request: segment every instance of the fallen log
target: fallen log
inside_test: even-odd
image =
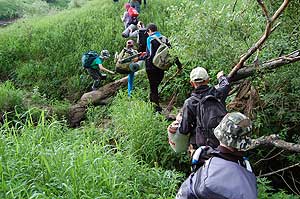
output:
[[[75,105],[71,106],[69,113],[69,123],[71,127],[74,127],[79,126],[81,121],[85,118],[86,110],[89,104],[97,105],[105,103],[106,99],[112,96],[122,87],[127,85],[128,78],[127,76],[123,78],[107,84],[95,91],[93,91],[83,94],[81,98]]]
[[[246,66],[240,69],[230,78],[230,82],[235,82],[246,78],[250,76],[252,76],[259,72],[266,72],[273,69],[289,64],[294,63],[298,61],[300,61],[300,50],[297,50],[287,55],[282,56],[265,62],[260,65],[256,66],[254,65]]]

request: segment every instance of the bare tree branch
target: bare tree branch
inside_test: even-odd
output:
[[[283,176],[284,174],[284,170],[282,175],[280,175],[276,173],[276,175],[280,176],[281,178],[290,190],[296,195],[298,195],[296,191],[292,189],[292,188],[287,182],[284,178]]]
[[[263,12],[267,19],[267,22],[264,33],[260,39],[248,50],[246,54],[243,55],[240,59],[240,60],[234,67],[231,71],[228,76],[230,78],[242,67],[243,67],[246,60],[249,59],[250,56],[262,46],[272,32],[272,26],[274,22],[284,10],[287,6],[289,2],[289,0],[284,0],[282,4],[271,18],[269,18],[269,15],[267,10],[262,0],[258,0],[259,5],[262,7]]]
[[[267,159],[266,157],[270,155],[272,153],[271,152],[275,151],[273,150],[277,148],[275,146],[270,152],[270,153],[268,153],[265,157],[265,158],[261,159],[259,160],[255,163],[253,164],[256,165],[261,162],[264,161],[270,160],[274,158],[284,152],[286,150],[282,150],[278,153],[268,158]]]
[[[263,1],[261,0],[257,0],[258,3],[261,7],[266,18],[268,24],[269,22],[270,24],[270,19],[268,11]]]
[[[298,196],[299,194],[300,196],[300,192],[297,186],[292,172],[290,170],[289,172],[292,178],[293,184],[296,190]]]
[[[259,138],[255,139],[252,140],[252,145],[251,143],[250,149],[252,149],[262,145],[270,145],[290,151],[297,152],[299,153],[300,151],[300,144],[298,144],[287,142],[283,140],[279,139],[279,136],[275,134],[274,134],[267,136],[263,136]]]
[[[259,178],[268,176],[281,172],[289,169],[300,165],[300,163],[296,163],[296,164],[283,168],[275,171],[273,171],[269,173],[263,174],[256,177],[260,177]]]

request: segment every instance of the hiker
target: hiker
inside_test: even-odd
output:
[[[128,94],[129,98],[131,96],[131,92],[133,89],[134,75],[136,71],[140,69],[143,65],[144,61],[140,60],[140,61],[133,58],[138,58],[139,54],[137,50],[134,49],[134,41],[132,40],[128,40],[126,43],[126,47],[122,49],[122,50],[119,55],[117,52],[115,56],[116,66],[116,72],[123,74],[128,74]]]
[[[194,89],[190,97],[185,100],[181,113],[178,114],[175,121],[168,127],[169,135],[173,135],[172,132],[176,132],[173,137],[169,137],[169,141],[171,145],[176,152],[180,152],[188,150],[191,155],[199,146],[211,146],[215,149],[219,144],[219,142],[213,133],[213,129],[217,126],[226,113],[225,101],[228,95],[230,88],[229,82],[221,70],[217,75],[219,83],[217,88],[208,86],[209,80],[209,76],[205,68],[197,67],[190,72],[190,83]]]
[[[114,72],[107,69],[102,65],[104,61],[110,57],[109,51],[107,50],[102,50],[99,57],[95,52],[95,54],[94,58],[91,63],[88,67],[85,67],[91,77],[93,78],[94,82],[92,86],[92,90],[94,91],[98,89],[100,86],[100,81],[105,79],[106,77],[106,75],[101,73],[101,71],[104,71],[109,73],[114,74]],[[94,52],[96,51],[91,51]]]
[[[137,0],[130,0],[129,2],[131,7],[135,8],[139,14],[140,12],[140,2]]]
[[[137,37],[138,51],[139,52],[146,52],[146,45],[148,36],[147,31],[148,30],[144,27],[144,23],[141,21],[139,21],[137,25],[138,26],[132,25],[130,25],[124,32],[123,30],[122,36],[126,38],[128,37],[132,37],[133,38]]]
[[[124,24],[125,29],[130,25],[129,23],[131,19],[130,15],[129,17],[128,9],[131,7],[129,3],[125,3],[124,5],[124,9],[126,10],[123,15],[121,19],[122,19],[122,21]]]
[[[176,199],[195,199],[200,198],[207,199],[211,198],[226,199],[256,199],[258,194],[257,189],[256,177],[252,171],[249,161],[244,156],[244,151],[251,145],[251,140],[249,136],[251,133],[251,123],[250,119],[241,113],[237,112],[228,113],[214,130],[214,134],[221,144],[215,149],[208,146],[204,146],[197,149],[193,156],[192,163],[192,173],[182,184],[176,196]]]
[[[139,52],[146,52],[147,40],[147,39],[149,35],[147,34],[147,30],[144,26],[144,23],[141,21],[140,20],[137,26],[138,30],[137,30],[133,33],[131,34],[137,34],[138,51]]]
[[[131,28],[128,36],[131,37],[137,37],[138,48],[138,52],[146,52],[146,49],[147,39],[149,35],[147,34],[147,30],[144,26],[144,23],[141,21],[139,21],[137,25],[137,29],[133,31]]]
[[[162,37],[161,33],[159,32],[157,26],[153,23],[151,23],[147,25],[147,33],[149,36],[147,39],[146,46],[147,44],[146,49],[147,55],[145,63],[146,65],[146,71],[150,86],[150,102],[154,103],[154,107],[156,112],[161,112],[162,110],[159,103],[159,98],[158,87],[161,82],[163,79],[164,75],[164,71],[161,69],[154,66],[153,62],[153,58],[159,46],[159,42],[154,39],[154,37],[158,37],[158,38]]]
[[[142,1],[143,0],[138,0],[139,4],[142,5]],[[146,0],[143,1],[144,3],[144,8],[146,5]]]
[[[169,43],[167,38],[162,35],[158,30],[157,26],[153,23],[149,23],[146,28],[147,32],[148,36],[149,35],[146,42],[146,71],[150,86],[150,102],[154,103],[154,107],[156,112],[161,112],[162,110],[159,103],[159,98],[158,87],[163,79],[164,75],[164,70],[161,69],[157,67],[153,64],[153,59],[157,51],[161,44],[158,40],[160,40],[164,39],[167,46],[171,47],[170,43]],[[181,69],[182,65],[177,57],[175,62],[179,69]]]

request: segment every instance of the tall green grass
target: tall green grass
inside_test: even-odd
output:
[[[181,175],[175,172],[158,168],[152,168],[147,165],[142,163],[132,155],[123,152],[123,149],[109,143],[113,132],[107,131],[102,131],[92,126],[81,129],[71,130],[67,128],[65,124],[54,120],[50,121],[45,119],[44,115],[41,113],[39,123],[34,125],[30,120],[16,128],[10,128],[8,123],[4,123],[0,128],[0,152],[1,156],[0,173],[1,177],[0,190],[0,198],[117,198],[173,198],[177,188]]]
[[[182,156],[173,152],[169,145],[168,141],[166,128],[169,122],[167,122],[163,116],[159,114],[155,114],[151,104],[138,97],[129,98],[125,93],[120,92],[110,107],[110,112],[112,121],[114,128],[116,141],[121,148],[125,150],[129,154],[133,154],[140,160],[154,166],[160,165],[159,166],[170,169],[169,168],[186,170],[186,166],[187,160]],[[140,90],[138,92],[144,92]]]

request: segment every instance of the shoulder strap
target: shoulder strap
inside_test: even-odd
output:
[[[234,162],[245,168],[247,168],[246,165],[245,161],[243,159],[239,159],[232,157],[234,156],[227,155],[220,153],[212,152],[210,155],[214,157],[222,158],[223,159],[229,161]]]
[[[151,37],[153,38],[161,44],[165,44],[156,36]]]

